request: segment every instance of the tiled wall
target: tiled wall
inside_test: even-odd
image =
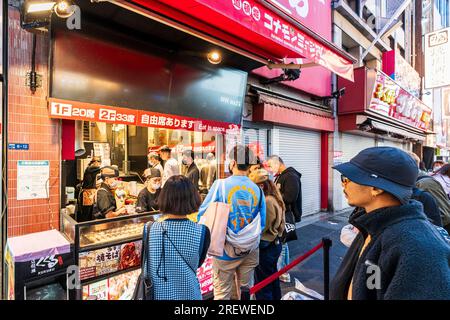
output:
[[[48,37],[45,33],[37,35],[36,58],[36,71],[43,76],[43,86],[33,94],[25,84],[26,73],[31,70],[32,34],[21,29],[18,10],[10,8],[9,35],[9,90],[8,95],[9,99],[8,110],[8,143],[29,143],[29,151],[17,151],[9,150],[8,157],[8,237],[47,230],[59,227],[60,177],[60,121],[49,119],[46,100],[48,89]],[[17,201],[17,160],[49,160],[50,164],[49,199],[29,200]]]

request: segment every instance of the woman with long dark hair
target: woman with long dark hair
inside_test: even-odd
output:
[[[266,201],[266,225],[261,236],[259,258],[259,264],[255,271],[255,278],[256,284],[277,271],[277,264],[282,248],[282,244],[280,240],[285,228],[285,205],[278,189],[273,182],[269,179],[269,175],[267,171],[262,168],[251,173],[249,178],[263,190]],[[281,300],[281,291],[279,278],[259,291],[256,295],[257,300]]]

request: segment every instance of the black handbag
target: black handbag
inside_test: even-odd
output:
[[[285,212],[285,229],[281,238],[282,243],[286,243],[288,242],[297,240],[298,238],[296,231],[296,226],[295,217],[292,211],[291,212],[290,210]]]
[[[148,272],[150,263],[150,257],[148,245],[150,232],[153,221],[147,223],[144,227],[143,234],[143,239],[141,251],[141,273],[138,278],[137,283],[131,300],[154,300],[154,288],[152,279],[150,273]]]

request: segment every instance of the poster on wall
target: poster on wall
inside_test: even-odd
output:
[[[17,200],[22,200],[45,199],[49,198],[49,189],[50,167],[50,161],[18,161],[17,168]]]
[[[450,54],[450,41],[449,37],[450,33],[450,28],[447,28],[429,33],[425,35],[425,88],[428,89],[450,85],[450,65],[448,62],[448,58]]]

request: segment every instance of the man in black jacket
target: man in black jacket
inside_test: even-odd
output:
[[[287,167],[281,157],[273,155],[268,158],[267,163],[271,171],[275,176],[275,184],[279,189],[286,207],[286,225],[295,225],[295,223],[301,221],[302,211],[302,199],[301,178],[301,174],[292,167]],[[278,266],[279,270],[284,267],[289,263],[289,248],[286,242],[284,243]],[[288,273],[284,273],[280,278],[281,281],[286,282],[290,282],[290,277]],[[291,240],[297,240],[296,235]],[[292,222],[292,214],[294,218]]]
[[[297,170],[292,167],[286,167],[286,166],[280,156],[273,155],[269,157],[267,162],[271,172],[275,175],[275,183],[279,188],[286,206],[286,211],[290,211],[293,212],[295,218],[295,222],[300,222],[302,214],[302,203],[301,174]]]
[[[360,231],[347,253],[332,283],[330,294],[331,299],[366,300],[436,299],[450,300],[450,247],[444,238],[428,220],[423,211],[423,206],[417,201],[411,199],[418,173],[417,167],[413,159],[406,153],[400,149],[388,147],[367,148],[349,161],[333,168],[342,174],[342,182],[347,200],[350,205],[365,209],[354,212],[350,218],[350,223]]]

